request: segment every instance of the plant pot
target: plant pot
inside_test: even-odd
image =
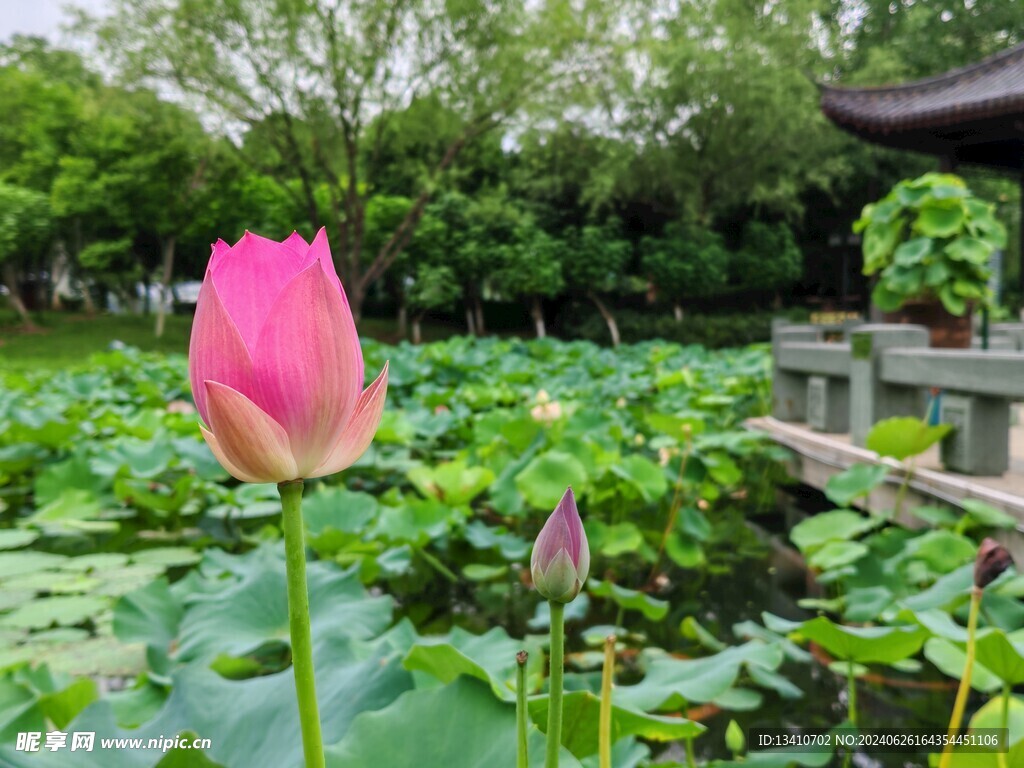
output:
[[[909,301],[898,311],[883,313],[885,323],[914,324],[923,325],[929,329],[931,347],[938,348],[967,349],[971,347],[972,337],[971,309],[961,317],[948,312],[939,300],[932,301]]]

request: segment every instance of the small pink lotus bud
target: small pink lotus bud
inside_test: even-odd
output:
[[[1013,560],[1006,548],[991,538],[985,538],[981,544],[977,553],[974,571],[974,583],[977,589],[983,589],[997,578],[1013,564]]]
[[[534,585],[541,595],[550,600],[563,603],[571,602],[579,593],[588,575],[590,562],[589,546],[571,487],[565,493],[539,534],[534,546],[531,561],[531,571]]]

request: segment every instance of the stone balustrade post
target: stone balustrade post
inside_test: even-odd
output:
[[[927,347],[929,343],[929,332],[924,326],[904,324],[865,324],[851,332],[850,401],[850,427],[853,444],[862,447],[871,428],[877,421],[892,416],[915,415],[924,418],[925,399],[922,388],[888,385],[881,380],[880,371],[881,354],[885,349],[896,348]]]
[[[807,375],[779,369],[779,347],[786,342],[813,342],[818,340],[818,329],[807,325],[792,325],[784,320],[777,319],[772,322],[772,345],[773,367],[772,390],[773,399],[772,406],[772,415],[781,421],[802,422],[806,420],[807,412]]]

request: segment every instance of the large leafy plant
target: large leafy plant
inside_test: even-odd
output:
[[[872,294],[873,303],[884,311],[895,311],[911,300],[939,300],[950,314],[963,316],[971,304],[988,306],[993,298],[988,284],[991,274],[989,263],[992,253],[1006,245],[1006,229],[995,217],[994,206],[974,196],[961,178],[950,174],[928,173],[916,179],[900,181],[881,201],[864,206],[861,218],[853,225],[854,232],[863,233],[864,275],[880,275]]]

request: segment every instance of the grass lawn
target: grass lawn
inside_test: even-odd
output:
[[[29,332],[24,330],[13,313],[0,310],[0,369],[13,370],[36,369],[58,369],[82,362],[92,354],[106,349],[116,340],[143,350],[170,353],[187,353],[192,317],[168,316],[164,336],[158,340],[154,334],[154,318],[128,315],[99,315],[91,317],[82,314],[60,313],[42,313],[34,317],[39,330]],[[395,322],[389,319],[366,318],[357,325],[362,335],[393,343],[399,340]],[[424,336],[427,341],[441,339],[465,331],[445,325],[424,325]]]

